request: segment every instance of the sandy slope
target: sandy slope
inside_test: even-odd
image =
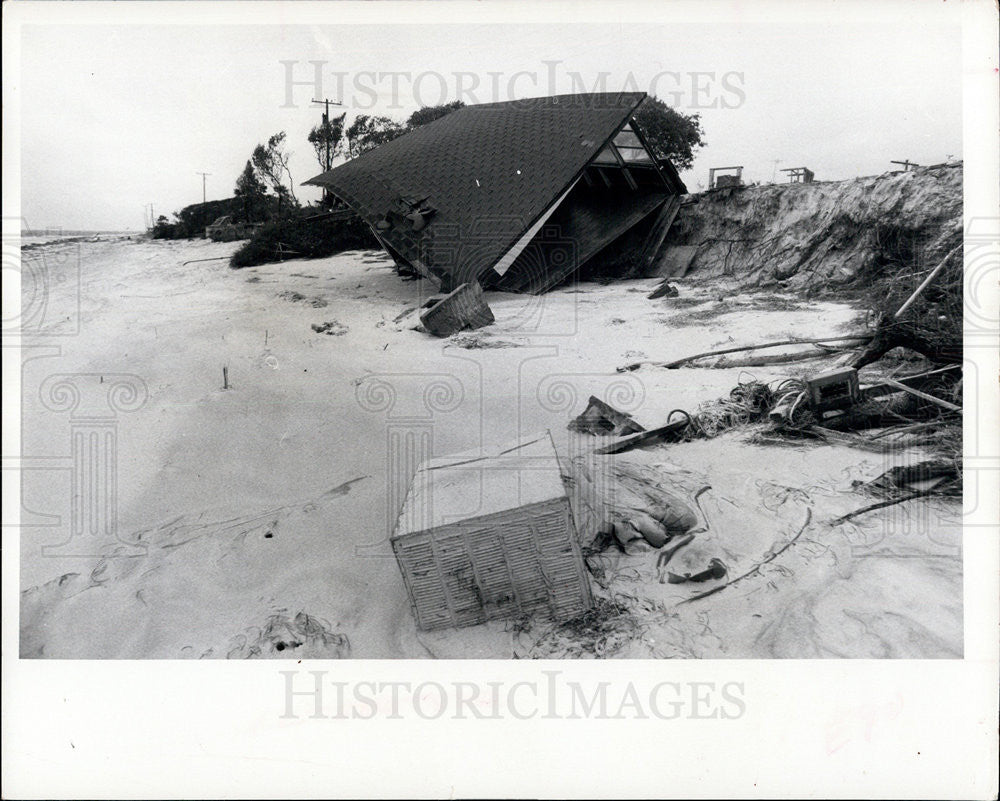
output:
[[[714,191],[691,196],[670,232],[667,243],[698,246],[691,269],[702,275],[738,275],[744,284],[772,284],[785,281],[789,287],[814,289],[848,282],[860,275],[870,275],[878,271],[883,260],[926,261],[930,267],[950,250],[963,231],[963,163],[954,163],[839,181],[764,185]]]
[[[348,253],[328,259],[230,271],[225,261],[181,262],[227,255],[235,245],[204,242],[74,242],[73,258],[48,261],[55,272],[80,269],[78,321],[53,319],[24,364],[23,454],[34,460],[24,474],[21,629],[23,656],[113,658],[348,656],[370,658],[445,656],[576,655],[580,647],[544,621],[418,636],[386,537],[407,469],[388,454],[393,435],[425,436],[434,455],[501,443],[549,427],[569,471],[594,443],[564,428],[595,393],[654,425],[668,412],[725,394],[739,379],[739,370],[614,371],[621,364],[645,358],[668,359],[727,343],[830,333],[851,323],[851,308],[817,303],[770,312],[718,285],[681,284],[682,296],[705,298],[701,307],[644,298],[652,281],[569,287],[541,298],[491,294],[497,324],[454,340],[437,340],[406,327],[427,286],[400,280],[380,253]],[[638,623],[602,649],[622,656],[953,656],[961,654],[961,562],[957,539],[937,510],[931,527],[899,517],[873,515],[864,527],[823,528],[821,522],[869,501],[850,492],[851,478],[876,475],[887,467],[879,455],[842,449],[762,448],[729,434],[724,439],[636,452],[625,461],[653,471],[678,492],[713,486],[700,500],[714,532],[700,544],[742,569],[796,532],[808,507],[814,524],[768,572],[706,600],[676,607],[690,591],[657,582],[654,552],[605,557],[605,596],[619,599]],[[85,534],[56,554],[42,549],[67,539],[71,498],[68,467],[70,415],[44,406],[38,388],[53,373],[73,373],[86,393],[101,393],[104,375],[134,373],[149,392],[140,410],[118,413],[118,538],[107,544]],[[73,280],[51,284],[53,310],[75,292]],[[330,334],[315,333],[310,325],[335,321]],[[752,371],[763,380],[783,375],[774,368]],[[232,387],[221,388],[224,364]]]

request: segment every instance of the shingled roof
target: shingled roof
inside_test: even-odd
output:
[[[430,277],[455,283],[482,277],[578,182],[587,166],[625,124],[646,95],[642,93],[597,93],[555,96],[467,106],[363,154],[305,183],[325,187],[367,221],[392,254]],[[657,169],[666,192],[684,192],[675,172]],[[416,226],[404,219],[417,210],[426,222]]]

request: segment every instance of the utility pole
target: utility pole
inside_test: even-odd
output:
[[[195,172],[203,177],[203,205],[206,201],[206,180],[207,176],[211,175],[211,173],[201,172]]]
[[[326,129],[329,123],[329,108],[331,104],[338,106],[343,106],[340,102],[327,99],[319,100],[314,99],[310,102],[318,104],[322,103],[325,107],[322,117],[323,128]],[[332,163],[329,138],[327,138],[325,146],[324,169],[328,171],[331,169]]]
[[[331,104],[338,106],[343,106],[340,102],[327,99],[319,100],[314,99],[310,102],[317,104],[324,103],[324,111],[322,115],[322,127],[324,131],[325,139],[324,171],[329,171],[332,167],[331,145],[328,134],[329,118],[329,108]],[[330,205],[332,201],[328,188],[324,187],[321,203],[325,206]]]
[[[782,161],[779,159],[773,160],[774,168],[772,172],[772,177],[771,184],[775,183],[776,179],[777,165]]]

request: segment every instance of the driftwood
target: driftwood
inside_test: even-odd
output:
[[[664,363],[649,362],[649,361],[633,363],[616,369],[620,372],[634,371],[647,364],[662,367],[666,369],[674,369],[688,363],[705,357],[757,350],[781,346],[801,344],[817,344],[854,341],[859,343],[871,340],[871,335],[865,334],[858,334],[835,337],[804,339],[796,339],[767,343],[721,349],[701,353]]]
[[[894,394],[900,390],[899,385],[905,385],[905,388],[921,389],[939,379],[953,377],[956,373],[960,377],[962,364],[953,364],[944,367],[917,374],[901,377],[892,381],[883,381],[870,385],[861,388],[861,395],[866,398],[871,398]]]
[[[757,367],[800,362],[820,358],[849,350],[849,348],[817,348],[808,351],[786,354],[779,354],[771,356],[749,357],[738,359],[722,359],[718,362],[709,366],[713,369],[725,369],[739,367]]]
[[[889,351],[897,347],[903,347],[921,354],[932,362],[940,364],[954,362],[962,359],[962,347],[947,347],[927,341],[912,331],[906,330],[891,329],[877,331],[869,343],[855,356],[850,361],[848,365],[859,369],[878,360]]]
[[[929,394],[923,392],[898,381],[891,379],[885,378],[880,382],[889,386],[911,394],[916,397],[935,404],[949,410],[953,411],[962,412],[962,407],[950,402]]]
[[[937,276],[941,272],[952,255],[962,249],[961,244],[951,250],[931,272],[904,303],[900,307],[894,315],[894,319],[899,319],[910,307]]]
[[[187,264],[194,263],[202,262],[219,260],[223,260],[231,258],[230,256],[220,256],[222,257],[217,257],[197,259],[190,260],[182,262],[182,266],[186,266]]]
[[[931,490],[917,491],[901,497],[868,505],[859,509],[830,521],[830,526],[836,526],[854,518],[875,510],[893,505],[917,498],[936,494],[936,490],[932,489]]]
[[[630,450],[641,445],[657,442],[673,434],[680,434],[692,422],[685,412],[684,418],[661,427],[625,436],[608,445],[599,448],[594,451],[600,454],[612,454]]]

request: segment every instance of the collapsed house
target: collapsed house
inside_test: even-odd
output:
[[[639,275],[652,264],[687,190],[670,162],[654,157],[632,117],[646,93],[595,93],[568,95],[466,106],[305,182],[328,190],[370,225],[376,237],[401,270],[418,272],[448,293],[471,281],[501,291],[543,293],[596,260],[623,275]]]

